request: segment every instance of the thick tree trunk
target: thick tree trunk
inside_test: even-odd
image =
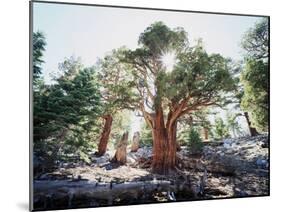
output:
[[[174,170],[176,165],[176,160],[177,144],[176,138],[177,128],[177,122],[176,122],[172,124],[170,128],[167,129],[168,139],[168,166],[170,170]]]
[[[167,140],[166,129],[165,129],[163,113],[162,109],[157,108],[156,111],[153,129],[152,131],[153,139],[153,155],[152,168],[153,172],[158,173],[164,173],[168,167],[165,167],[166,165],[165,159],[167,159]]]
[[[105,121],[102,133],[100,139],[98,147],[98,152],[96,152],[97,157],[98,156],[101,156],[105,154],[107,147],[108,142],[111,130],[112,123],[113,119],[111,115],[108,115],[104,116]]]
[[[162,108],[160,107],[161,108],[156,108],[156,112],[153,129],[152,131],[153,133],[153,157],[152,168],[153,172],[160,174],[168,174],[172,171],[174,170],[176,161],[176,124],[170,125],[172,126],[167,129],[165,126]]]
[[[250,135],[253,136],[259,135],[259,134],[256,129],[257,128],[255,128],[251,126],[251,122],[249,118],[248,112],[244,112],[244,115],[246,119],[249,129]]]
[[[122,165],[125,164],[126,164],[127,160],[127,153],[126,149],[127,151],[128,137],[128,132],[125,132],[122,137],[120,141],[118,142],[116,152],[114,158],[111,160],[114,162],[116,162]]]

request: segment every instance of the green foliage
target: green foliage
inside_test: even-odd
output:
[[[46,43],[44,34],[43,33],[38,31],[39,32],[33,33],[33,79],[35,80],[39,78],[42,72],[41,64],[44,63],[42,56],[43,58],[43,53],[45,50]]]
[[[113,51],[98,62],[96,67],[84,68],[81,63],[74,58],[69,59],[60,64],[61,76],[55,78],[53,84],[47,85],[38,80],[36,89],[34,89],[34,151],[53,162],[58,158],[72,154],[78,154],[83,161],[90,162],[87,153],[94,148],[101,129],[99,117],[109,114],[113,116],[113,122],[110,139],[114,142],[120,138],[121,133],[129,129],[130,125],[129,113],[124,110],[140,110],[148,123],[154,118],[156,106],[164,111],[165,120],[167,120],[169,112],[177,111],[176,122],[186,115],[192,117],[191,129],[183,135],[193,153],[200,153],[203,145],[199,135],[195,128],[200,127],[211,128],[202,109],[211,106],[222,105],[228,102],[229,96],[225,94],[236,89],[236,82],[233,76],[233,70],[232,61],[217,54],[208,54],[200,40],[193,46],[189,46],[187,34],[182,28],[171,29],[162,22],[156,22],[147,28],[140,36],[138,42],[139,48],[130,50],[123,47]],[[46,43],[43,34],[34,34],[34,77],[38,79],[41,73],[42,57]],[[141,145],[153,145],[152,133],[149,125],[144,124],[141,131]],[[216,133],[220,139],[228,135],[227,128],[221,119],[216,124]],[[163,57],[170,52],[175,54],[175,63],[170,71],[164,64]],[[252,78],[250,74],[246,74],[244,78]],[[255,62],[254,65],[263,66]],[[257,81],[255,86],[260,85]]]
[[[253,61],[248,60],[245,68],[242,75],[242,82],[244,86],[244,93],[241,104],[242,108],[249,112],[253,125],[259,130],[264,131],[268,131],[268,124],[269,96],[268,73],[269,75],[268,64],[262,61]]]
[[[189,133],[191,128],[186,126],[186,124],[180,125],[182,124],[178,124],[177,131],[177,141],[181,146],[186,145],[188,145]]]
[[[193,128],[192,127],[189,131],[188,138],[188,146],[190,150],[190,151],[192,154],[196,154],[201,153],[202,150],[204,145],[202,141],[198,132]]]
[[[228,113],[227,116],[227,127],[229,130],[230,132],[231,130],[234,137],[241,135],[241,127],[237,121],[236,120],[237,116],[238,118],[238,114],[234,114],[234,116],[232,113],[232,115]]]
[[[130,68],[126,64],[120,63],[120,58],[122,57],[122,53],[126,49],[123,47],[118,49],[114,50],[109,54],[106,55],[103,59],[99,59],[98,64],[97,62],[98,77],[101,87],[103,106],[103,114],[114,114],[116,111],[126,109],[134,109],[135,103],[139,100],[133,91],[134,85],[132,76],[129,74]]]
[[[242,42],[242,47],[245,49],[246,53],[245,57],[246,63],[241,76],[241,80],[244,87],[244,92],[242,98],[241,104],[242,108],[250,114],[250,117],[254,127],[261,131],[268,131],[268,124],[269,116],[268,118],[269,102],[269,82],[268,45],[268,19],[264,19],[258,23],[246,33]]]
[[[153,142],[152,133],[152,131],[148,125],[144,122],[142,126],[141,125],[140,138],[140,145],[143,146],[152,146]]]
[[[215,124],[214,129],[215,139],[219,139],[218,140],[225,138],[229,136],[229,131],[228,127],[224,122],[222,118],[218,117],[215,120]]]
[[[151,54],[155,56],[158,56],[171,50],[172,49],[179,51],[184,48],[188,45],[187,34],[182,28],[177,28],[174,30],[172,30],[166,26],[163,22],[156,22],[151,25],[152,26],[147,27],[145,31],[140,35],[139,39],[138,44],[143,46],[145,48],[143,49],[148,49]]]
[[[214,102],[220,103],[223,99],[220,92],[226,91],[224,92],[232,91],[235,87],[235,85],[230,72],[231,67],[229,63],[230,61],[224,58],[218,54],[214,54],[208,55],[204,49],[202,43],[199,42],[196,46],[188,49],[184,52],[179,55],[179,60],[174,69],[170,74],[166,74],[167,76],[165,87],[163,87],[163,92],[168,99],[172,99],[178,101],[183,98],[188,94],[193,97],[199,96],[206,97],[212,93]]]
[[[81,155],[81,152],[85,152],[89,150],[93,147],[93,142],[91,139],[93,132],[97,131],[97,119],[100,114],[101,108],[101,97],[95,71],[93,68],[83,68],[79,62],[72,58],[69,60],[64,62],[62,68],[63,74],[59,78],[55,79],[54,84],[50,85],[42,84],[34,94],[34,151],[40,155],[44,155],[44,150],[48,152],[48,158],[53,158],[53,160],[57,160],[59,156],[69,152]]]
[[[242,40],[242,47],[246,52],[245,58],[251,58],[257,60],[264,59],[268,60],[269,53],[268,49],[269,45],[269,22],[268,18],[263,18],[260,22],[256,23],[254,27],[249,29],[245,34]]]
[[[235,89],[235,81],[232,74],[232,68],[231,60],[225,58],[218,54],[208,54],[204,48],[201,40],[193,47],[189,46],[186,32],[181,28],[171,29],[161,22],[156,22],[147,28],[139,37],[139,43],[140,47],[134,50],[123,50],[123,57],[120,61],[130,66],[130,72],[133,77],[133,82],[137,90],[138,95],[142,101],[141,104],[153,111],[159,106],[163,107],[163,111],[168,111],[169,105],[176,105],[184,100],[188,102],[182,110],[188,113],[190,108],[194,111],[212,105],[224,104],[227,100],[227,95],[223,94]],[[175,55],[175,63],[172,70],[168,71],[162,59],[166,54],[173,52]]]
[[[114,114],[113,115],[113,119],[110,136],[110,140],[109,144],[113,147],[121,138],[124,132],[130,132],[131,122],[130,116],[131,118],[131,112],[127,110],[121,110],[123,111],[119,111]]]

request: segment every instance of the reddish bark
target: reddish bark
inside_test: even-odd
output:
[[[173,130],[172,135],[173,133],[173,139],[176,143],[176,151],[180,151],[181,149],[180,143],[178,142],[177,141],[177,122],[175,122],[175,124],[173,126]]]
[[[176,140],[176,124],[174,123],[169,125],[171,126],[167,128],[165,126],[164,120],[163,111],[161,107],[157,107],[159,108],[156,108],[156,112],[154,122],[154,126],[152,131],[153,137],[153,157],[152,168],[153,172],[161,174],[168,174],[174,170],[176,163],[176,149],[177,145]]]
[[[172,126],[167,129],[168,139],[168,164],[169,170],[174,170],[176,163],[176,157],[177,145],[176,136],[177,130],[177,126],[176,122],[174,123],[173,123],[170,125]]]
[[[108,115],[104,116],[104,118],[105,120],[102,133],[100,139],[98,147],[98,152],[96,152],[97,157],[98,156],[101,156],[105,154],[107,147],[108,142],[111,130],[112,123],[113,119],[111,115]]]

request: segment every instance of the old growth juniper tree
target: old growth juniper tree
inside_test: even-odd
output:
[[[123,55],[122,62],[130,65],[129,73],[133,76],[133,82],[140,100],[137,105],[145,120],[152,130],[153,140],[153,157],[152,168],[154,172],[158,173],[167,174],[174,170],[176,163],[176,142],[177,122],[179,118],[198,110],[207,107],[221,104],[226,98],[225,92],[233,90],[234,84],[231,73],[229,61],[219,54],[209,54],[204,49],[200,39],[194,46],[190,46],[188,41],[187,34],[182,28],[171,29],[161,22],[156,22],[147,28],[139,37],[138,43],[139,47],[134,50],[124,50]]]

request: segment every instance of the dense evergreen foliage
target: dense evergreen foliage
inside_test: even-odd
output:
[[[42,68],[41,66],[43,62],[44,64],[43,57],[43,53],[45,50],[46,42],[45,37],[43,33],[38,31],[38,32],[33,33],[33,70],[33,76],[34,80],[35,80],[40,77],[40,76],[42,72]]]
[[[152,146],[153,140],[152,136],[152,132],[149,126],[145,123],[144,123],[141,128],[140,137],[140,142],[142,146]]]
[[[242,46],[246,52],[245,57],[246,64],[242,73],[241,79],[244,86],[244,94],[242,98],[242,106],[245,110],[249,112],[253,125],[261,131],[267,131],[269,122],[268,112],[269,108],[269,67],[268,60],[269,52],[268,25],[268,21],[269,20],[265,19],[258,23],[246,33],[242,41]]]
[[[229,136],[229,129],[227,125],[226,123],[225,125],[225,123],[221,117],[217,117],[215,120],[214,132],[216,140],[217,139],[221,139],[225,138]]]
[[[196,154],[201,153],[203,146],[204,146],[201,138],[200,137],[199,133],[193,128],[191,128],[189,132],[188,139],[188,145],[189,149],[192,154]]]
[[[35,89],[33,94],[34,102],[34,112],[33,120],[34,126],[33,130],[34,148],[35,153],[41,156],[43,160],[47,160],[50,163],[54,163],[59,157],[69,153],[78,155],[87,160],[86,152],[93,148],[93,134],[98,132],[97,123],[97,118],[100,113],[101,104],[100,100],[101,96],[94,68],[83,68],[79,61],[71,58],[61,63],[60,68],[62,73],[60,77],[56,78],[52,85],[45,84],[41,80],[41,84]],[[34,80],[41,78],[38,71],[38,76]],[[40,54],[38,55],[43,55],[43,48]]]
[[[232,132],[232,136],[235,137],[240,136],[242,134],[241,130],[241,126],[239,124],[237,120],[236,120],[239,114],[232,114],[228,113],[226,117],[227,118],[226,122],[227,120],[227,125],[229,132]]]

